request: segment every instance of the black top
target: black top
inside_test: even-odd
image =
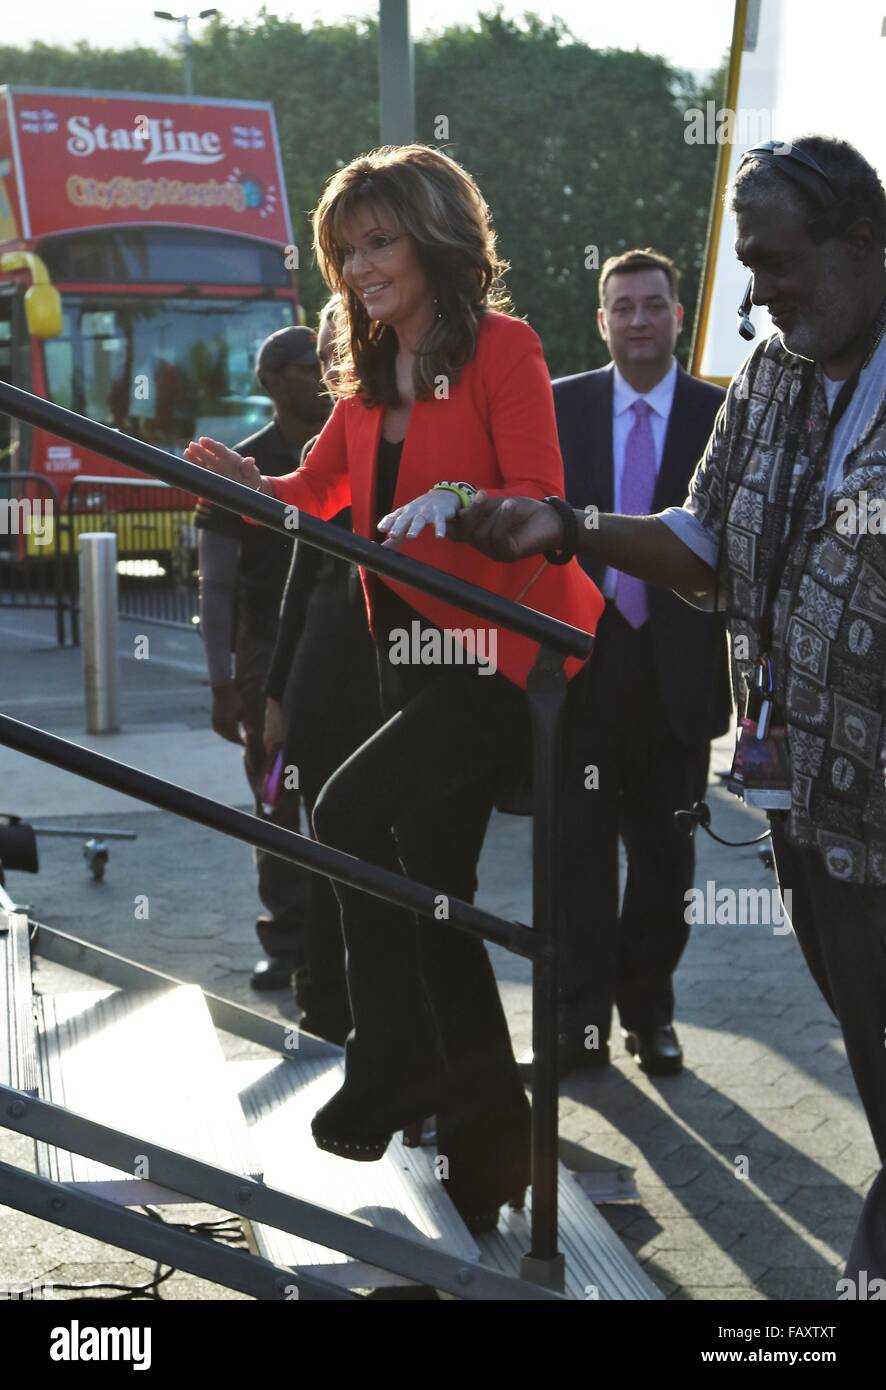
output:
[[[381,436],[377,460],[376,521],[380,520],[392,511],[403,446],[403,441],[392,442]]]
[[[381,576],[374,576],[374,623],[377,637],[382,640],[392,628],[409,628],[410,623],[415,620],[422,621],[419,614],[390,589]],[[392,442],[381,436],[377,459],[376,520],[380,520],[392,511],[404,441]],[[379,532],[377,537],[381,543],[384,538],[384,534]]]
[[[240,553],[234,600],[237,620],[248,624],[253,631],[272,636],[276,628],[279,608],[292,556],[293,539],[259,525],[247,524],[240,516],[202,500],[196,508],[195,522],[197,526],[237,539],[240,543]],[[233,447],[242,455],[254,457],[260,472],[268,476],[280,476],[293,472],[299,465],[299,453],[286,439],[275,420],[260,431]]]

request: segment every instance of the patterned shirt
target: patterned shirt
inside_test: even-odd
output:
[[[877,387],[872,396],[870,375],[865,373],[864,410],[849,445],[840,451],[841,476],[834,477],[833,463],[849,411],[828,440],[829,411],[821,369],[786,350],[778,334],[759,344],[731,384],[706,451],[691,481],[683,519],[716,546],[718,606],[726,609],[731,636],[733,691],[740,692],[753,677],[760,648],[759,628],[775,559],[790,527],[798,487],[812,464],[816,473],[791,540],[773,607],[769,650],[774,663],[775,695],[785,712],[792,773],[792,805],[786,824],[790,843],[819,850],[830,876],[850,883],[886,884],[886,788],[879,759],[886,746],[886,350],[883,339],[871,363]],[[691,545],[685,527],[672,526]]]

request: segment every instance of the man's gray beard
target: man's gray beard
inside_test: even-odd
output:
[[[825,328],[817,335],[815,328],[798,319],[787,336],[779,330],[782,341],[786,349],[796,356],[815,362],[821,362],[832,359],[844,350],[852,340],[854,335],[844,335],[838,336]],[[843,315],[835,314],[834,323],[840,323],[843,319]]]
[[[784,345],[789,352],[808,360],[819,362],[833,358],[851,343],[854,333],[846,333],[847,309],[847,288],[832,259],[816,296],[816,310],[814,318],[800,314],[787,335],[779,330]]]
[[[820,360],[825,346],[816,337],[813,330],[807,329],[798,321],[787,336],[782,330],[777,330],[784,346],[791,353],[802,358],[814,361]]]

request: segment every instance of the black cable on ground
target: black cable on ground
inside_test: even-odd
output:
[[[51,1280],[53,1290],[82,1293],[84,1301],[130,1301],[140,1298],[162,1300],[161,1286],[178,1270],[173,1266],[165,1266],[159,1262],[155,1264],[153,1277],[145,1283],[134,1285],[104,1281],[91,1281],[83,1283],[58,1283]],[[203,1238],[234,1246],[248,1247],[239,1218],[232,1216],[213,1221],[205,1221],[193,1223],[169,1221],[155,1208],[143,1205],[140,1210],[150,1219]],[[113,1291],[113,1296],[108,1298],[90,1298],[90,1294],[100,1290]]]

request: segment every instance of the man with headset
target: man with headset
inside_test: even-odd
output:
[[[591,526],[561,500],[477,498],[452,530],[499,560],[545,552],[554,564],[578,553],[673,590],[700,608],[724,608],[732,641],[733,686],[747,696],[732,780],[748,800],[768,808],[778,879],[806,962],[843,1031],[848,1057],[882,1164],[886,1165],[886,556],[881,531],[886,504],[886,194],[876,172],[857,150],[843,141],[810,135],[795,143],[760,145],[743,156],[730,194],[737,225],[736,253],[753,278],[739,318],[746,337],[750,304],[767,305],[777,332],[757,346],[733,380],[684,505],[647,516],[602,515]],[[847,1277],[886,1277],[886,1166],[868,1195],[849,1257]]]

